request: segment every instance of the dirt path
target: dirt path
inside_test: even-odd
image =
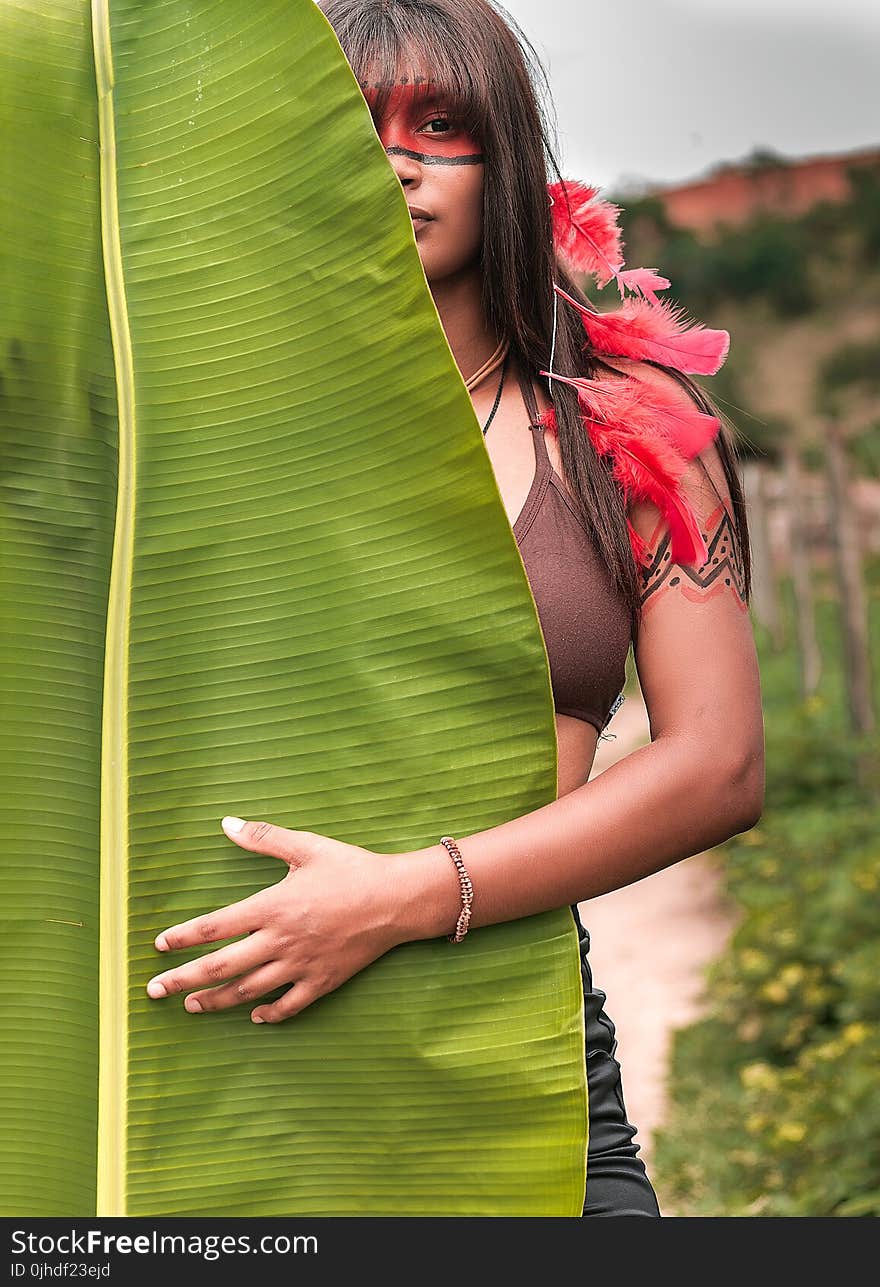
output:
[[[724,898],[716,857],[701,853],[626,888],[579,905],[581,918],[591,935],[590,957],[595,985],[608,995],[606,1010],[616,1026],[625,1100],[629,1120],[637,1127],[642,1159],[651,1167],[651,1135],[663,1119],[666,1100],[666,1066],[672,1030],[692,1022],[699,1014],[705,966],[721,953],[735,922],[734,910]],[[617,740],[599,744],[593,777],[649,739],[646,710],[640,696],[629,695],[609,727]]]

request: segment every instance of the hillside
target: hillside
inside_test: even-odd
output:
[[[880,164],[880,148],[870,148],[843,154],[819,156],[790,160],[769,151],[756,151],[744,162],[722,163],[703,179],[681,185],[652,187],[641,195],[660,200],[671,223],[713,237],[721,224],[737,228],[758,213],[766,212],[785,217],[794,217],[805,213],[821,202],[844,203],[853,196],[853,186],[849,174],[849,169]]]

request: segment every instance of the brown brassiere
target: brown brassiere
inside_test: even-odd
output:
[[[530,421],[536,461],[534,480],[513,529],[534,598],[549,659],[556,712],[592,723],[601,733],[619,705],[626,676],[626,661],[631,641],[631,622],[627,604],[615,588],[591,537],[581,521],[573,498],[551,464],[532,384],[518,367],[520,388]]]

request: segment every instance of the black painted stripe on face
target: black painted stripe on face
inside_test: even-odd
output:
[[[398,146],[385,148],[387,155],[401,155],[428,165],[463,165],[482,164],[484,160],[484,154],[468,154],[457,156],[445,156],[434,154],[426,154],[414,151]]]

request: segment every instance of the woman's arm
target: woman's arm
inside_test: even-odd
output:
[[[644,588],[642,624],[634,657],[648,711],[652,740],[586,784],[538,810],[482,832],[456,838],[474,887],[471,927],[500,922],[586,900],[627,885],[752,827],[761,815],[764,792],[764,741],[759,674],[748,608],[742,597],[742,567],[732,539],[730,496],[717,448],[713,445],[689,469],[683,484],[700,520],[710,556],[702,569],[682,568],[667,559],[667,529],[656,508],[646,503],[631,511],[631,522],[649,544],[654,560]],[[407,855],[410,877],[399,912],[401,935],[427,939],[453,932],[460,909],[457,874],[446,849],[440,844]],[[652,370],[649,378],[671,379]]]

